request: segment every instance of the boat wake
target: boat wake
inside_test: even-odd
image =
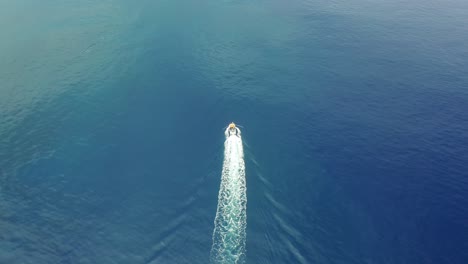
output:
[[[242,140],[240,134],[240,130],[232,123],[226,130],[226,138],[221,182],[218,200],[218,205],[214,223],[213,242],[211,253],[211,261],[214,263],[245,263],[246,227],[246,209],[247,201],[246,190],[245,167]]]

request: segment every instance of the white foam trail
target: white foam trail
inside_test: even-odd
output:
[[[214,263],[220,263],[224,264],[231,263],[245,263],[246,227],[246,209],[247,201],[246,190],[245,167],[242,140],[239,132],[239,136],[235,135],[227,136],[225,143],[224,159],[217,211],[214,223],[215,225],[213,235],[213,243],[211,251],[211,261]]]

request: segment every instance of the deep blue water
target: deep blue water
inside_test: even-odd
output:
[[[366,0],[344,1],[307,0],[197,1],[141,0],[65,1],[0,0],[0,263],[208,263],[223,159],[224,127],[232,120],[243,126],[247,182],[247,263],[405,263],[468,264],[468,2],[461,0],[435,1]]]

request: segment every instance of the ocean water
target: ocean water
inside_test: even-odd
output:
[[[0,264],[78,263],[209,263],[223,162],[224,129],[231,120],[242,125],[247,193],[245,263],[359,263],[468,264],[468,2],[461,0],[436,1],[364,0],[347,1],[303,0],[199,0],[102,0],[59,1],[0,0]]]

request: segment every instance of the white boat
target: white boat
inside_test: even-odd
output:
[[[225,133],[226,137],[235,136],[241,137],[240,136],[241,133],[239,128],[237,127],[236,127],[235,123],[231,122],[227,128],[226,129]]]

